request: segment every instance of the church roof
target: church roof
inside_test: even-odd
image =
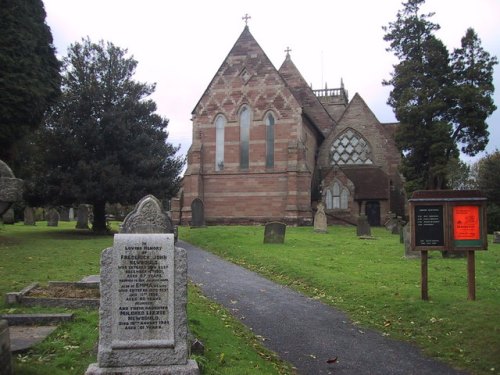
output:
[[[342,172],[352,181],[355,186],[354,200],[369,200],[373,199],[376,200],[380,199],[384,200],[389,198],[389,179],[386,173],[381,168],[375,167],[358,167],[354,168],[350,167],[341,167]]]
[[[278,71],[285,81],[294,96],[301,105],[305,114],[310,118],[315,126],[321,131],[324,136],[327,136],[336,124],[332,117],[328,113],[302,76],[290,57],[288,52],[285,60]]]

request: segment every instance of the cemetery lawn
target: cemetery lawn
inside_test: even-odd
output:
[[[78,309],[27,307],[18,305],[6,305],[5,294],[9,292],[17,292],[34,282],[39,282],[42,286],[51,281],[77,281],[86,276],[99,273],[100,254],[103,249],[112,246],[113,236],[95,235],[89,231],[74,230],[75,222],[60,222],[58,227],[47,227],[45,222],[38,222],[36,226],[25,226],[21,224],[0,226],[0,314],[66,312],[72,312],[76,315],[72,322],[61,324],[55,332],[27,353],[14,356],[14,373],[21,375],[54,375],[83,374],[90,363],[96,362],[98,334],[98,311],[89,309]],[[259,338],[233,317],[222,307],[206,299],[195,286],[189,286],[188,314],[190,329],[195,336],[205,344],[205,354],[192,356],[198,361],[203,374],[232,375],[279,375],[294,374],[292,367],[282,361],[273,353],[264,348]],[[113,223],[113,229],[117,229],[119,223]]]
[[[216,254],[278,282],[345,311],[356,325],[377,330],[384,335],[416,344],[428,355],[446,362],[455,368],[464,369],[473,374],[500,374],[500,244],[493,244],[490,238],[488,251],[476,251],[476,301],[467,301],[467,263],[465,258],[451,259],[442,257],[440,252],[429,252],[429,301],[421,301],[420,276],[420,259],[404,259],[404,247],[399,240],[399,236],[393,235],[384,228],[372,228],[373,240],[357,239],[355,227],[329,226],[327,234],[314,233],[313,227],[287,227],[285,244],[263,244],[264,226],[216,226],[195,229],[179,227],[179,238]]]

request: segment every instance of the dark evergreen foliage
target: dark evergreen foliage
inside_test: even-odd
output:
[[[40,126],[45,112],[57,99],[60,92],[60,64],[56,58],[51,31],[45,22],[46,15],[42,0],[0,0],[0,19],[1,25],[0,44],[0,158],[12,163],[15,158],[15,144],[28,133]]]
[[[397,19],[384,28],[386,33],[383,39],[391,43],[387,51],[392,51],[399,60],[395,67],[390,79],[383,84],[393,86],[388,102],[401,124],[396,133],[396,143],[402,154],[401,171],[406,180],[406,189],[409,193],[418,189],[440,189],[448,187],[449,162],[459,157],[458,143],[462,145],[461,150],[471,156],[485,149],[488,139],[486,119],[495,108],[491,99],[493,93],[492,72],[496,60],[482,50],[479,40],[473,31],[469,30],[462,42],[462,49],[455,50],[451,58],[445,46],[433,33],[441,28],[430,20],[433,14],[420,14],[420,8],[426,0],[407,0],[403,5],[403,9],[397,13]]]
[[[88,38],[70,46],[64,65],[61,100],[48,115],[37,142],[44,157],[44,174],[38,179],[38,186],[43,186],[43,192],[39,189],[33,192],[31,199],[41,199],[54,204],[91,203],[94,207],[94,230],[105,230],[105,203],[133,204],[147,194],[155,194],[159,199],[171,197],[177,192],[180,182],[179,175],[184,164],[184,159],[175,155],[178,149],[167,142],[168,134],[166,130],[169,121],[156,114],[156,103],[146,98],[155,91],[154,85],[133,81],[133,77],[137,64],[136,60],[126,56],[127,51],[107,42],[92,43]]]

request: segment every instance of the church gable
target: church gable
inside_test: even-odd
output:
[[[221,113],[225,115],[229,122],[237,120],[239,110],[244,103],[252,108],[254,119],[263,119],[266,111],[271,110],[275,111],[279,118],[291,118],[297,113],[299,106],[297,102],[274,66],[254,38],[246,26],[243,31],[197,104],[193,111],[194,118],[204,123],[212,123],[216,114]]]

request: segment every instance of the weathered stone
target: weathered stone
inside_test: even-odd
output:
[[[202,200],[198,198],[194,199],[191,205],[192,217],[192,221],[191,226],[194,227],[203,227],[207,224],[205,224],[204,211],[204,204]]]
[[[362,214],[358,217],[357,226],[357,236],[362,237],[371,236],[371,228],[368,222],[367,216],[363,214]]]
[[[76,229],[89,229],[89,209],[87,205],[85,204],[80,204],[78,208],[77,214],[77,218]]]
[[[12,375],[13,373],[12,360],[10,340],[9,328],[8,324],[6,320],[0,320],[0,375]]]
[[[15,178],[14,174],[10,168],[7,164],[0,160],[0,216],[2,216],[9,208],[13,202],[19,201],[22,199],[23,187],[23,181],[19,179]]]
[[[174,228],[170,219],[167,214],[163,210],[160,201],[152,195],[148,195],[140,200],[135,207],[133,211],[128,214],[124,220],[120,228],[120,233],[175,233]]]
[[[54,208],[50,208],[47,214],[47,226],[57,227],[59,222],[60,216],[58,211]]]
[[[15,217],[14,210],[11,208],[10,208],[3,214],[2,219],[4,224],[14,224],[15,222]]]
[[[493,243],[500,243],[500,231],[495,231],[494,234]]]
[[[35,216],[35,212],[33,208],[28,206],[24,208],[24,225],[28,225],[31,226],[36,225]]]
[[[66,222],[70,221],[69,212],[69,208],[67,207],[63,207],[63,206],[59,208],[60,217],[60,221],[64,221]]]
[[[264,239],[264,243],[275,243],[280,244],[284,243],[285,236],[286,230],[286,224],[279,222],[270,222],[265,225]]]
[[[402,228],[403,234],[404,247],[405,251],[404,254],[405,258],[420,258],[421,256],[421,252],[419,251],[412,251],[411,248],[411,234],[410,229],[411,231],[410,224],[408,223]]]
[[[324,211],[324,204],[320,202],[317,206],[317,211],[314,218],[314,231],[317,232],[322,233],[326,233],[327,231],[327,220],[326,215]]]

